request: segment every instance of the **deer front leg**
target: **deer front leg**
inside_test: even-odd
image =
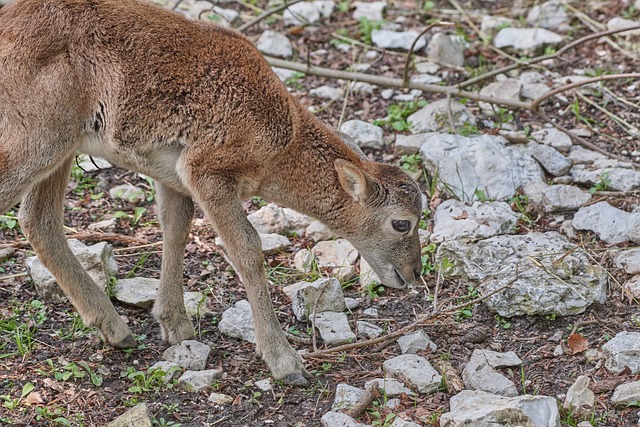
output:
[[[117,348],[128,348],[136,346],[136,342],[127,326],[117,313],[108,297],[93,281],[70,250],[64,237],[62,217],[64,194],[73,158],[73,155],[66,160],[49,176],[34,186],[23,199],[19,213],[21,227],[41,261],[53,275],[64,292],[81,316],[85,324],[99,329],[108,343]]]
[[[205,211],[225,245],[227,255],[234,265],[246,289],[253,316],[256,341],[256,351],[267,364],[274,378],[291,385],[305,386],[311,377],[304,367],[300,357],[287,341],[275,314],[269,293],[263,263],[264,262],[259,235],[247,219],[241,207],[236,182],[231,178],[209,174],[200,174],[187,170],[187,178],[192,192]]]
[[[194,330],[185,310],[182,287],[184,252],[194,212],[194,207],[192,199],[162,184],[156,182],[159,217],[163,233],[163,247],[160,285],[153,309],[153,315],[161,326],[163,339],[171,345],[194,337]]]

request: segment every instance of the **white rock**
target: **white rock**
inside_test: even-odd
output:
[[[415,354],[424,351],[428,348],[433,352],[433,351],[437,350],[437,346],[422,329],[403,336],[397,339],[398,344],[403,354]]]
[[[497,200],[510,199],[520,187],[531,181],[544,181],[544,174],[540,166],[531,156],[529,148],[525,145],[508,145],[508,141],[501,137],[486,134],[469,138],[458,135],[435,134],[425,140],[420,151],[424,165],[430,177],[438,176],[438,188],[446,192],[452,192],[459,200],[466,201],[477,199],[480,191],[485,198]]]
[[[429,104],[412,114],[407,118],[412,134],[418,134],[426,132],[450,131],[449,110],[450,109],[453,122],[456,127],[462,127],[466,125],[474,126],[476,123],[476,118],[464,105],[459,102],[454,100],[440,99]]]
[[[377,30],[372,30],[371,35],[372,43],[379,48],[392,49],[398,49],[408,51],[414,41],[419,35],[419,33],[415,31],[404,31],[402,32],[381,29]],[[426,46],[426,41],[424,37],[420,37],[420,38],[414,47],[414,51],[418,51]]]
[[[343,123],[340,127],[340,131],[346,134],[355,140],[359,147],[364,148],[381,149],[384,145],[384,134],[382,128],[364,121],[358,120],[351,120]]]
[[[493,82],[485,86],[480,90],[480,94],[492,98],[499,98],[513,100],[519,100],[522,84],[520,81],[512,78],[509,78],[502,81]],[[493,115],[495,111],[495,106],[485,102],[480,102],[479,105],[486,114]]]
[[[537,144],[533,146],[532,155],[542,166],[549,173],[554,176],[561,176],[568,172],[572,165],[571,159],[566,157],[554,148],[550,146],[541,144]]]
[[[496,371],[492,365],[488,362],[488,357],[496,357],[495,352],[489,352],[485,350],[474,350],[470,360],[463,371],[461,376],[466,387],[471,389],[484,391],[503,396],[513,397],[518,395],[517,389],[514,383],[503,375]]]
[[[417,154],[422,146],[426,141],[429,138],[437,134],[430,132],[428,133],[420,133],[412,135],[408,135],[398,134],[396,137],[394,153],[396,156]]]
[[[138,307],[147,309],[152,307],[160,284],[160,280],[151,278],[137,277],[127,279],[119,279],[116,283],[114,288],[115,298],[121,302]]]
[[[347,410],[352,408],[360,399],[365,393],[365,390],[346,384],[338,384],[336,387],[335,397],[330,411]]]
[[[272,203],[270,203],[262,207],[256,211],[248,215],[247,218],[249,221],[258,232],[267,234],[272,233],[282,233],[286,231],[288,227],[283,209]]]
[[[616,405],[628,405],[632,403],[640,401],[640,381],[631,382],[619,385],[615,390],[611,398],[612,403]]]
[[[200,292],[195,291],[191,292],[184,292],[184,299],[185,309],[188,316],[200,318],[206,314],[212,312],[208,304],[208,299]]]
[[[348,297],[345,297],[345,303],[347,307],[347,309],[351,311],[354,310],[360,306],[361,300]]]
[[[436,64],[436,63],[426,59],[422,59],[418,57],[419,58],[415,58],[415,69],[416,73],[421,74],[430,74],[432,75],[436,73],[440,70],[440,65]]]
[[[322,278],[312,282],[300,282],[284,287],[283,291],[288,295],[292,302],[292,309],[298,320],[303,321],[309,320],[315,310],[316,313],[327,311],[342,312],[346,309],[343,293],[339,281],[334,278]]]
[[[569,156],[572,160],[575,165],[580,164],[590,164],[594,162],[604,160],[608,160],[607,157],[600,153],[590,150],[584,148],[580,146],[570,146],[569,149]],[[558,147],[554,147],[561,151]],[[545,141],[541,141],[545,143]]]
[[[309,92],[310,95],[320,98],[325,99],[340,99],[343,95],[343,89],[324,85],[319,87],[311,89]]]
[[[383,12],[386,7],[386,1],[373,1],[371,2],[357,1],[352,4],[356,7],[353,13],[353,18],[356,20],[360,20],[361,18],[365,18],[371,21],[379,21],[383,20]]]
[[[381,97],[386,100],[390,99],[395,93],[396,92],[392,89],[385,89],[380,92]]]
[[[261,240],[261,245],[263,253],[271,253],[280,252],[285,250],[291,247],[291,243],[288,238],[279,234],[272,233],[268,234],[260,233],[259,236]]]
[[[319,221],[312,221],[308,226],[305,231],[305,235],[310,239],[315,242],[329,240],[333,239],[337,237],[335,233],[329,229],[329,228]]]
[[[572,220],[572,226],[578,230],[589,230],[595,232],[600,239],[610,244],[619,244],[630,240],[640,244],[640,213],[631,213],[623,211],[612,206],[607,202],[603,201],[579,209]]]
[[[520,96],[525,99],[533,100],[550,91],[552,91],[550,87],[543,83],[528,83],[522,85],[520,92]]]
[[[563,0],[551,0],[542,4],[536,5],[531,8],[527,16],[527,23],[532,27],[538,28],[538,27],[550,29],[568,28],[568,22],[569,18],[566,11],[566,6]]]
[[[606,190],[632,191],[640,187],[640,171],[628,168],[627,164],[615,161],[608,160],[604,162],[598,160],[591,166],[587,166],[580,164],[573,167],[570,172],[572,179],[575,183],[586,185],[591,185],[604,182],[606,179]],[[598,167],[604,164],[604,167]]]
[[[640,299],[640,274],[636,274],[624,284],[625,293],[626,292],[634,298],[639,299]]]
[[[313,264],[314,257],[311,251],[307,249],[302,249],[296,253],[293,260],[294,268],[299,271],[305,273],[311,271]]]
[[[607,22],[607,29],[610,30],[624,29],[640,25],[640,21],[636,21],[627,19],[620,17],[614,17]],[[636,29],[636,30],[629,31],[619,34],[624,37],[629,41],[636,42],[640,39],[640,30]]]
[[[67,242],[69,248],[85,270],[101,290],[106,291],[109,285],[110,278],[117,274],[118,268],[111,245],[105,242],[101,242],[90,246],[85,245],[77,239],[69,239]],[[62,290],[53,276],[37,257],[31,257],[26,260],[27,271],[34,283],[38,297],[43,300],[54,303],[65,303],[68,301]]]
[[[518,221],[518,217],[507,202],[480,202],[466,203],[457,201],[453,199],[449,199],[439,205],[436,210],[434,217],[434,229],[430,238],[432,242],[441,243],[446,240],[458,239],[469,240],[476,240],[503,234],[514,234]]]
[[[480,27],[480,33],[481,37],[491,40],[499,30],[503,28],[517,26],[517,22],[513,19],[501,16],[484,15],[481,20]]]
[[[459,42],[458,37],[439,32],[434,34],[427,47],[427,56],[435,62],[446,66],[455,67],[462,67],[464,64],[464,46]],[[418,50],[417,45],[416,46],[416,50]]]
[[[108,191],[111,198],[116,199],[120,199],[128,201],[132,203],[138,201],[144,201],[146,198],[145,192],[137,187],[131,184],[123,184],[112,188]]]
[[[608,278],[605,270],[598,265],[591,264],[590,259],[579,251],[574,251],[575,245],[557,232],[540,233],[532,232],[525,235],[505,236],[498,236],[474,242],[454,241],[446,241],[439,246],[436,255],[436,262],[441,262],[445,257],[455,266],[447,271],[447,276],[453,280],[461,280],[468,284],[479,286],[480,293],[485,295],[509,283],[510,289],[490,296],[485,302],[489,309],[503,316],[510,317],[527,314],[554,314],[563,316],[581,313],[591,304],[595,302],[603,303],[606,299]],[[564,254],[555,256],[551,254]]]
[[[251,343],[255,343],[255,331],[253,323],[253,318],[249,302],[245,300],[240,300],[232,307],[224,311],[218,326],[219,331],[224,334],[231,337],[245,340]]]
[[[615,264],[617,268],[624,269],[626,273],[631,274],[636,274],[640,273],[640,247],[636,247],[628,250],[623,251],[618,254],[615,259]]]
[[[314,326],[318,329],[323,340],[328,344],[332,346],[354,342],[356,337],[350,328],[346,314],[326,311],[316,314]]]
[[[379,337],[383,332],[382,328],[372,323],[366,321],[358,320],[356,324],[358,335],[363,337],[367,339],[371,339]]]
[[[640,372],[640,333],[623,331],[619,333],[612,339],[603,345],[602,349],[606,358],[605,364],[606,368],[615,373],[621,373],[627,366],[633,374]]]
[[[187,391],[192,392],[196,392],[212,384],[215,379],[220,377],[222,373],[222,370],[216,369],[209,369],[211,370],[187,371],[178,379],[178,386]]]
[[[588,387],[591,380],[586,376],[580,375],[568,390],[563,406],[566,409],[570,409],[578,414],[582,414],[590,412],[594,408],[595,400],[595,395]]]
[[[323,241],[318,243],[312,248],[312,252],[316,259],[319,267],[324,268],[331,268],[339,279],[349,280],[355,273],[355,265],[358,255],[357,251],[346,239],[339,239],[331,241]]]
[[[371,384],[376,383],[380,389],[384,389],[386,396],[399,396],[403,394],[410,396],[415,396],[415,394],[412,390],[408,388],[401,382],[391,377],[386,377],[384,378],[377,378],[367,381],[364,388],[367,389]]]
[[[281,68],[275,67],[271,67],[274,72],[282,82],[285,82],[290,79],[304,77],[304,74],[296,71]]]
[[[511,48],[522,53],[531,54],[542,49],[547,46],[555,47],[564,40],[562,36],[543,28],[504,28],[499,31],[494,40],[494,45],[498,48],[502,49],[507,48]]]
[[[107,427],[152,427],[152,423],[150,418],[148,409],[146,403],[141,403],[130,409],[128,411],[121,415],[111,422],[107,424]]]
[[[380,284],[382,283],[378,276],[373,270],[369,263],[363,258],[365,257],[360,257],[359,266],[360,266],[359,285],[364,289],[368,289],[371,285]]]
[[[423,395],[437,390],[441,383],[442,377],[430,364],[424,357],[411,354],[405,354],[386,360],[383,364],[384,371],[388,374],[396,378],[401,380]]]
[[[169,361],[159,361],[149,368],[148,372],[151,373],[154,371],[161,371],[165,373],[164,379],[162,380],[166,383],[169,383],[179,375],[182,369],[177,363]]]
[[[273,389],[273,388],[270,377],[265,379],[256,381],[255,382],[256,387],[263,391],[269,391]]]
[[[528,197],[530,205],[540,208],[546,212],[559,212],[571,210],[575,210],[588,203],[593,198],[591,194],[575,186],[567,185],[548,185],[543,182],[531,182],[523,187],[523,192]]]
[[[359,423],[352,418],[345,414],[341,412],[335,412],[331,411],[324,414],[321,418],[321,422],[324,427],[370,427],[367,425]]]
[[[354,93],[359,93],[369,95],[373,94],[374,90],[375,90],[375,86],[365,82],[354,82],[350,90]]]
[[[293,49],[290,41],[285,35],[271,30],[267,30],[262,33],[257,42],[256,46],[262,53],[273,56],[285,58],[290,58],[293,54]],[[301,5],[306,3],[297,3]]]
[[[517,425],[532,427],[560,427],[560,418],[555,399],[551,397],[526,395],[517,397],[507,398],[476,390],[464,390],[450,399],[450,411],[440,417],[440,427],[478,427],[503,426],[505,420],[516,420]]]
[[[84,154],[81,154],[77,156],[78,166],[81,170],[88,172],[92,172],[105,169],[108,169],[112,167],[111,163],[104,159],[99,157],[91,157]]]
[[[420,427],[420,425],[410,421],[407,421],[403,419],[398,416],[394,420],[390,427]]]
[[[285,21],[285,25],[289,26],[296,25],[303,25],[319,21],[322,16],[320,8],[315,2],[309,2],[303,1],[290,6],[284,11],[283,16]]]
[[[232,9],[226,9],[218,6],[214,6],[213,8],[213,12],[217,15],[221,17],[226,21],[229,23],[231,23],[237,19],[240,15],[241,14],[237,11]]]
[[[205,368],[208,357],[211,350],[209,346],[200,342],[193,340],[186,340],[166,349],[161,358],[166,361],[175,363],[185,370],[201,370]]]
[[[410,77],[410,82],[414,83],[425,84],[436,84],[442,82],[442,78],[441,77],[429,74],[418,74]]]
[[[215,405],[219,405],[220,406],[230,404],[233,402],[233,398],[230,396],[223,394],[217,393],[213,393],[212,392],[208,398],[208,401]]]
[[[116,220],[115,218],[111,218],[109,219],[93,223],[88,225],[87,228],[90,230],[104,230],[113,228],[116,224]]]

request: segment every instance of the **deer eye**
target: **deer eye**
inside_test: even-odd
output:
[[[392,222],[392,226],[395,231],[400,232],[406,232],[410,230],[411,226],[411,225],[410,221],[406,220],[395,220],[393,221]]]

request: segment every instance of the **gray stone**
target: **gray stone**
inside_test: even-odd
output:
[[[582,414],[589,413],[594,408],[595,400],[595,394],[588,388],[590,380],[587,376],[581,375],[576,380],[570,387],[567,392],[563,407],[566,409],[570,409],[577,414]]]
[[[386,360],[383,364],[383,368],[386,373],[402,381],[421,394],[426,394],[437,390],[441,383],[442,377],[430,364],[426,359],[420,356],[412,354],[405,354]]]
[[[356,324],[358,335],[368,339],[378,338],[383,332],[382,328],[372,323],[366,321],[358,320]]]
[[[237,19],[240,15],[241,14],[237,11],[232,9],[226,9],[218,6],[214,6],[213,8],[213,12],[217,15],[222,18],[229,23],[231,23]]]
[[[632,297],[636,299],[640,299],[640,274],[636,274],[624,284],[624,290]]]
[[[380,29],[378,30],[372,30],[371,35],[372,43],[379,48],[392,49],[396,49],[408,51],[416,38],[418,37],[419,33],[415,31],[405,31],[399,32],[390,30]],[[424,36],[422,36],[415,45],[414,51],[418,51],[426,46],[426,41]]]
[[[297,3],[290,6],[284,11],[283,16],[285,21],[285,25],[289,26],[296,25],[303,25],[313,23],[319,21],[322,16],[322,12],[320,6],[314,2],[304,2]]]
[[[566,157],[551,146],[540,144],[533,145],[532,155],[542,166],[549,173],[554,176],[561,176],[568,172],[572,165],[571,159]]]
[[[323,340],[328,344],[332,346],[354,342],[356,337],[350,328],[346,314],[326,311],[326,312],[317,313],[315,316],[315,321],[314,325],[318,330]]]
[[[527,16],[527,23],[531,26],[536,28],[559,29],[567,29],[569,18],[565,9],[566,7],[563,0],[551,0],[542,4],[536,5],[531,8]]]
[[[570,172],[573,180],[576,184],[591,185],[606,182],[605,190],[631,191],[640,188],[640,171],[628,168],[625,163],[610,160],[606,162],[610,165],[603,167],[598,167],[605,162],[597,161],[591,166],[579,164],[573,167]]]
[[[504,28],[499,31],[494,40],[494,46],[501,49],[505,49],[510,48],[521,53],[528,54],[534,54],[548,46],[555,47],[563,41],[563,37],[555,33],[543,28]]]
[[[500,129],[499,131],[499,135],[505,138],[510,142],[516,144],[525,144],[529,142],[529,138],[527,136],[524,131],[514,131],[510,130]]]
[[[104,159],[99,157],[88,156],[84,154],[81,154],[77,156],[78,166],[82,171],[89,172],[93,172],[101,170],[113,168],[112,167],[111,163]]]
[[[125,200],[131,202],[142,201],[146,201],[146,196],[145,191],[131,184],[123,184],[112,188],[108,191],[111,198],[116,199],[120,199]]]
[[[346,239],[337,239],[330,241],[323,241],[318,243],[312,248],[312,252],[316,259],[319,267],[324,268],[331,268],[333,273],[337,275],[339,279],[346,280],[352,278],[355,274],[355,265],[358,255],[357,251]]]
[[[256,387],[263,391],[269,391],[273,389],[273,386],[270,378],[266,378],[266,379],[256,381],[255,383]]]
[[[426,132],[450,131],[449,112],[450,107],[451,113],[455,127],[461,127],[467,125],[476,125],[476,118],[464,105],[459,102],[454,100],[441,99],[430,103],[408,117],[407,121],[413,134],[418,134]]]
[[[191,371],[187,370],[178,380],[178,386],[183,389],[190,392],[197,392],[207,387],[213,383],[215,379],[219,378],[222,374],[222,370],[216,369],[212,369],[208,370]]]
[[[352,418],[345,414],[341,412],[335,412],[331,411],[324,414],[321,418],[321,422],[323,427],[369,427],[368,425],[362,424],[356,421]]]
[[[461,241],[446,241],[437,249],[436,262],[441,262],[445,258],[455,266],[446,272],[448,277],[453,280],[461,280],[470,285],[479,286],[480,293],[485,295],[509,283],[509,288],[490,296],[485,302],[489,309],[503,316],[510,317],[519,315],[552,314],[563,316],[581,313],[590,305],[595,302],[603,303],[606,299],[608,278],[606,272],[601,266],[591,264],[590,260],[584,253],[574,250],[576,246],[557,232],[539,233],[533,232],[525,235],[507,236],[497,236],[473,243]]]
[[[258,210],[248,215],[247,218],[256,230],[261,234],[286,234],[290,232],[294,232],[301,235],[306,227],[311,223],[310,218],[291,209],[287,208],[281,208],[275,204],[271,203],[262,207]]]
[[[512,27],[517,26],[517,21],[508,17],[498,16],[484,15],[481,20],[480,27],[480,34],[483,39],[491,40],[497,33],[500,29],[508,27]]]
[[[591,164],[597,161],[605,161],[610,159],[600,153],[590,150],[584,148],[580,146],[570,146],[569,149],[569,157],[573,160],[574,165],[583,164]],[[558,147],[554,147],[561,151]],[[547,142],[541,141],[545,143]]]
[[[191,292],[184,292],[184,299],[185,309],[188,316],[200,318],[206,314],[212,312],[208,304],[208,299],[200,292],[195,291]]]
[[[214,392],[213,394],[212,392],[208,398],[208,401],[215,405],[221,406],[225,405],[230,404],[233,402],[233,397],[223,394]]]
[[[533,100],[550,91],[552,91],[550,87],[543,83],[530,83],[526,84],[523,84],[520,91],[520,96],[525,99]]]
[[[332,100],[341,98],[343,96],[344,90],[340,88],[333,87],[325,85],[312,89],[309,91],[309,95],[324,99],[330,99]]]
[[[626,273],[631,274],[640,274],[640,247],[636,247],[628,250],[623,251],[618,254],[615,259],[615,264],[617,268],[624,269]]]
[[[640,402],[640,381],[631,382],[619,385],[615,390],[611,398],[612,403],[616,405],[628,405],[634,403]]]
[[[146,403],[140,403],[118,417],[114,420],[107,424],[107,427],[152,427],[152,423]]]
[[[360,20],[361,18],[365,18],[371,21],[379,21],[383,20],[383,12],[387,5],[386,1],[373,1],[371,2],[357,1],[352,4],[356,7],[353,13],[353,18],[356,20]]]
[[[282,82],[285,82],[290,79],[304,77],[304,74],[293,70],[291,70],[275,67],[271,67],[274,72]]]
[[[364,310],[363,310],[362,314],[371,318],[377,318],[379,317],[379,313],[377,309],[373,307],[371,307]]]
[[[619,333],[612,339],[603,345],[602,349],[606,358],[605,364],[606,368],[615,373],[619,373],[628,367],[633,375],[640,372],[640,333],[623,331]]]
[[[343,123],[340,127],[340,131],[346,134],[355,140],[359,147],[364,148],[381,149],[384,145],[384,134],[382,128],[364,121],[358,120],[350,120]]]
[[[251,307],[248,301],[244,300],[240,300],[232,307],[224,311],[218,326],[219,331],[224,334],[231,337],[245,340],[251,343],[256,343],[255,338],[255,331],[253,321],[253,316],[251,311]]]
[[[434,217],[434,228],[430,238],[432,242],[441,243],[446,240],[476,240],[503,234],[514,234],[518,221],[518,217],[507,202],[479,202],[467,203],[449,199],[439,205],[436,210]]]
[[[394,420],[390,427],[420,427],[420,425],[413,422],[409,421],[403,419],[398,416]]]
[[[548,185],[543,182],[531,182],[523,187],[523,191],[532,206],[539,208],[546,212],[559,212],[571,210],[575,210],[588,203],[593,198],[591,194],[575,186],[567,185]]]
[[[291,43],[285,35],[271,30],[267,30],[262,33],[257,42],[256,46],[262,53],[273,56],[285,58],[290,58],[293,54],[293,49]],[[306,3],[297,3],[301,5]]]
[[[338,384],[336,387],[335,397],[330,411],[347,410],[352,408],[360,399],[365,393],[365,390],[346,384]]]
[[[111,218],[105,220],[89,224],[87,227],[90,230],[105,230],[113,228],[116,224],[116,220],[115,218]]]
[[[300,282],[284,287],[283,291],[288,295],[292,302],[292,309],[298,320],[303,321],[309,320],[315,310],[316,313],[327,311],[341,312],[346,310],[342,289],[339,281],[334,278],[322,278],[312,282]]]
[[[512,351],[502,353],[489,350],[475,350],[474,353],[478,351],[479,356],[483,357],[487,364],[492,367],[497,369],[500,368],[513,367],[517,366],[522,365],[521,359]]]
[[[380,389],[384,390],[386,396],[392,397],[393,396],[399,396],[403,394],[410,396],[414,396],[416,395],[412,390],[408,388],[401,382],[391,377],[386,377],[384,378],[377,378],[367,381],[364,388],[367,389],[371,384],[376,383]]]
[[[441,66],[429,60],[417,57],[415,60],[415,69],[416,73],[421,74],[430,74],[432,75],[438,72]]]
[[[437,346],[422,329],[403,336],[397,339],[398,344],[403,354],[415,354],[424,351],[428,348],[431,352],[437,350]]]
[[[67,239],[68,246],[85,270],[101,290],[106,291],[109,285],[110,278],[117,274],[118,268],[111,245],[105,242],[101,242],[90,246],[85,245],[77,239]],[[27,271],[33,281],[39,298],[45,301],[56,303],[65,303],[68,301],[62,290],[53,276],[37,257],[29,257],[26,262]]]
[[[442,78],[438,76],[436,76],[429,74],[418,74],[410,77],[410,82],[414,83],[427,84],[436,84],[442,82]]]
[[[512,78],[508,78],[504,80],[493,82],[485,86],[480,90],[480,94],[492,98],[499,98],[513,100],[520,100],[520,92],[523,84],[518,80]],[[487,114],[493,115],[495,111],[495,107],[493,105],[486,102],[480,102],[479,104],[483,111]]]
[[[333,239],[337,237],[335,233],[329,229],[329,228],[319,221],[313,221],[306,227],[305,234],[308,238],[315,242],[325,241]]]
[[[137,277],[127,279],[119,279],[116,283],[114,289],[115,298],[120,302],[142,308],[147,309],[152,307],[160,284],[160,280],[151,278]]]
[[[208,345],[202,343],[194,340],[185,340],[165,350],[161,358],[166,361],[175,363],[186,370],[200,370],[204,369],[211,349]]]
[[[302,249],[296,253],[293,260],[294,268],[299,271],[305,273],[311,271],[313,264],[314,259],[313,255],[311,251],[307,249]]]
[[[428,133],[420,133],[412,135],[407,135],[399,134],[396,136],[394,152],[396,156],[417,154],[422,146],[426,141],[429,138],[437,134],[430,132]]]
[[[427,47],[427,56],[435,62],[446,66],[455,67],[462,67],[464,64],[464,47],[459,41],[457,36],[453,36],[440,32],[433,35]]]
[[[394,96],[395,92],[393,89],[385,89],[380,92],[380,96],[384,99],[387,100]]]
[[[484,391],[503,396],[513,397],[518,395],[517,389],[514,383],[503,375],[496,371],[493,366],[489,363],[488,357],[497,357],[485,350],[474,350],[470,360],[463,371],[461,376],[466,387],[471,389]]]
[[[640,25],[640,21],[636,21],[619,17],[614,17],[607,22],[607,30],[615,30],[629,28],[634,27]],[[620,34],[622,36],[628,41],[633,42],[638,42],[640,39],[640,30],[636,29],[637,30],[627,31]]]
[[[623,211],[612,206],[608,202],[602,201],[589,206],[580,208],[576,213],[572,221],[572,226],[578,230],[589,230],[595,232],[602,241],[611,244],[619,244],[630,240],[640,244],[640,213],[631,213]]]
[[[438,176],[438,188],[448,193],[453,193],[458,200],[466,201],[477,200],[481,192],[484,199],[495,200],[510,199],[520,187],[531,181],[544,181],[544,174],[539,164],[532,158],[527,145],[508,145],[508,141],[501,137],[486,134],[469,138],[464,136],[436,134],[426,140],[420,151],[424,165],[430,177]]]
[[[348,310],[352,311],[359,307],[361,302],[361,300],[348,297],[345,297],[345,303]]]
[[[15,253],[15,249],[14,249],[10,247],[8,248],[6,248],[0,249],[0,262],[2,262],[12,257]]]
[[[378,276],[373,270],[369,263],[363,258],[365,257],[360,257],[359,265],[360,267],[359,283],[363,289],[368,289],[372,285],[379,284],[383,284]]]
[[[291,243],[288,238],[282,235],[273,233],[271,234],[264,234],[259,234],[261,241],[261,245],[263,253],[274,253],[284,251],[290,247],[291,247]]]
[[[164,383],[169,383],[178,376],[182,369],[177,363],[169,361],[159,361],[149,368],[148,372],[150,373],[154,371],[161,371],[165,373],[164,380],[163,378]]]
[[[504,397],[478,390],[464,390],[450,399],[450,411],[440,417],[440,427],[481,427],[513,425],[532,427],[561,427],[560,418],[555,399],[551,397],[527,395],[509,398]]]

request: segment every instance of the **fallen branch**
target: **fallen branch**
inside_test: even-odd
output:
[[[361,397],[351,409],[345,411],[345,414],[353,418],[359,418],[371,404],[377,398],[381,397],[381,393],[377,383],[374,382],[366,388],[365,393]]]
[[[124,244],[128,244],[147,245],[146,241],[142,239],[130,236],[122,235],[114,233],[105,233],[94,231],[83,231],[64,236],[68,239],[87,240],[91,240],[112,242],[116,242]],[[0,244],[0,249],[9,248],[19,249],[29,247],[32,245],[26,240],[22,241],[18,241],[6,244]]]
[[[289,2],[286,1],[281,5],[269,10],[267,10],[260,14],[253,20],[241,25],[237,29],[238,31],[243,32],[254,25],[255,25],[268,17],[272,15],[280,12],[297,3],[301,2],[303,0],[296,0]]]

